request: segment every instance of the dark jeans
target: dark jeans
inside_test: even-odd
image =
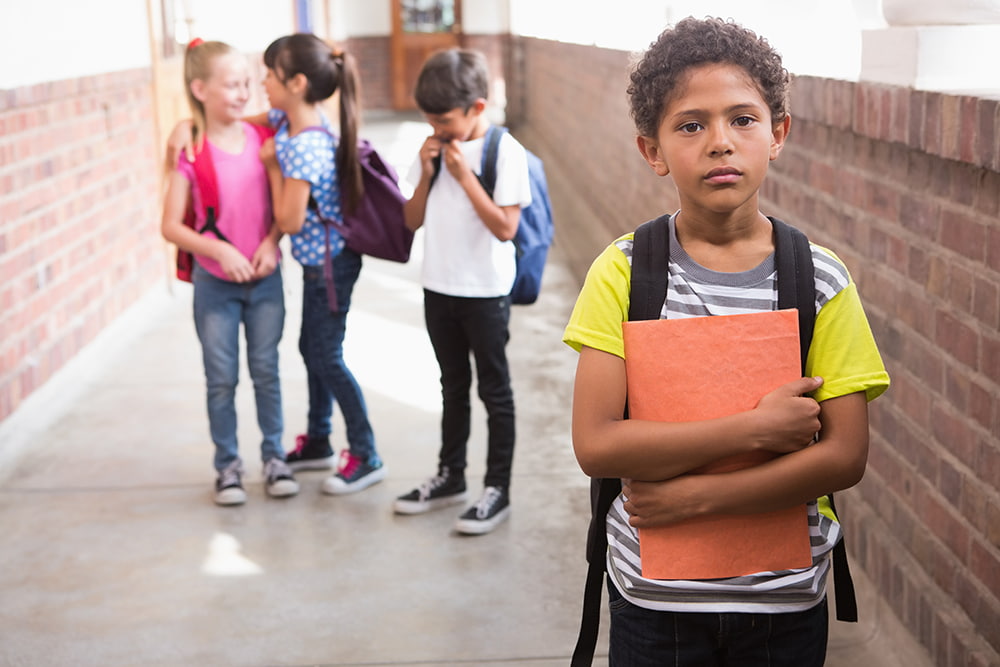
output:
[[[515,438],[515,411],[505,347],[509,339],[510,297],[475,298],[453,297],[425,290],[425,320],[431,343],[440,368],[443,403],[442,426],[442,443],[438,463],[453,472],[464,474],[470,430],[470,393],[472,380],[470,354],[475,359],[479,397],[485,406],[488,418],[488,451],[484,485],[509,487]]]
[[[650,610],[636,606],[625,600],[609,578],[608,587],[611,616],[609,665],[629,667],[822,667],[825,661],[828,627],[828,612],[826,599],[807,611],[775,614],[666,612]]]
[[[366,405],[360,386],[347,366],[343,356],[343,343],[353,287],[359,275],[362,263],[361,256],[345,248],[333,261],[334,281],[338,303],[338,311],[330,312],[322,266],[303,266],[303,295],[302,324],[299,342],[299,348],[306,366],[309,392],[308,436],[321,437],[329,435],[332,429],[331,419],[334,400],[338,403],[345,422],[347,439],[351,453],[365,461],[374,462],[378,460]]]

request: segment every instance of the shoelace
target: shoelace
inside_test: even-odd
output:
[[[496,487],[486,487],[482,496],[475,506],[477,518],[482,519],[486,518],[489,514],[493,506],[500,498],[502,494],[500,489]]]
[[[292,478],[291,470],[284,461],[274,458],[267,462],[266,467],[266,476],[269,481],[272,481],[284,478]]]
[[[300,454],[308,443],[308,436],[305,434],[301,434],[296,437],[295,443],[295,447],[293,451]]]
[[[349,479],[354,475],[361,463],[361,458],[353,455],[347,450],[342,450],[338,467],[339,474],[342,478]]]
[[[447,480],[447,476],[439,473],[422,484],[419,489],[419,495],[422,500],[426,500],[431,496],[432,492],[443,485]]]
[[[220,488],[226,488],[230,486],[234,486],[241,485],[241,480],[242,468],[237,462],[237,464],[229,466],[220,473]]]

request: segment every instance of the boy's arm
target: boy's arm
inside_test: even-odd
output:
[[[443,146],[442,155],[442,164],[447,167],[451,174],[464,190],[480,219],[495,237],[501,241],[512,241],[516,233],[520,217],[520,205],[498,206],[485,190],[477,177],[465,161],[458,140],[454,140]]]
[[[651,480],[670,479],[732,454],[761,450],[782,453],[797,451],[807,446],[820,428],[819,405],[812,399],[801,395],[820,387],[821,379],[803,378],[787,384],[764,397],[753,410],[717,419],[674,423],[623,419],[626,397],[625,361],[618,356],[585,346],[581,350],[576,374],[573,402],[572,431],[574,450],[581,468],[588,476]]]
[[[228,278],[234,282],[246,282],[254,279],[254,269],[250,262],[231,244],[212,237],[200,234],[183,223],[185,212],[190,191],[190,183],[184,175],[175,170],[168,175],[168,185],[161,222],[161,233],[166,240],[193,254],[210,258],[218,262]]]
[[[639,528],[666,524],[705,514],[743,514],[765,512],[788,507],[855,485],[862,478],[867,462],[869,437],[867,399],[863,391],[827,400],[821,403],[820,421],[822,425],[818,442],[804,449],[751,468],[722,474],[688,475],[661,482],[627,481],[624,488],[626,498],[625,509],[631,514],[630,523]]]

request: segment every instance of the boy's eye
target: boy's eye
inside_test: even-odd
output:
[[[734,125],[741,127],[747,127],[751,125],[755,122],[753,118],[748,116],[742,116],[734,119]]]
[[[682,133],[693,133],[698,131],[702,126],[698,123],[694,122],[690,122],[682,125],[679,129]]]

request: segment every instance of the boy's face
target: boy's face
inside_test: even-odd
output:
[[[667,103],[656,137],[638,137],[639,150],[659,176],[672,175],[680,197],[682,210],[727,214],[738,212],[743,208],[757,210],[757,193],[767,171],[769,161],[778,157],[791,123],[788,117],[776,126],[772,124],[770,109],[747,72],[736,65],[712,63],[692,68],[678,91]]]
[[[462,142],[477,138],[476,134],[482,114],[485,108],[485,100],[479,100],[467,110],[457,107],[442,114],[435,114],[425,113],[425,118],[434,131],[434,137],[444,144],[454,140]]]

